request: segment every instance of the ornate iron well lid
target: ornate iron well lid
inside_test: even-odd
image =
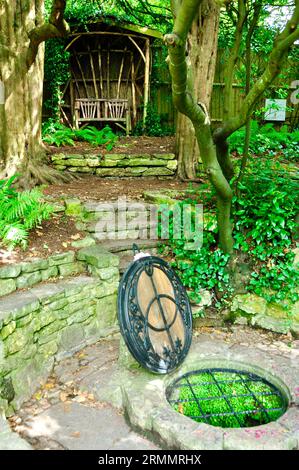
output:
[[[143,366],[153,372],[163,374],[170,372],[179,366],[185,358],[190,348],[192,335],[192,316],[190,304],[185,290],[180,280],[171,267],[163,260],[155,256],[146,255],[137,259],[130,264],[123,276],[120,283],[118,295],[118,316],[121,332],[128,348],[135,359]]]

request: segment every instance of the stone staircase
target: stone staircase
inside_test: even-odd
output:
[[[158,219],[157,216],[158,209],[156,205],[137,201],[111,202],[100,203],[96,201],[83,203],[83,216],[77,224],[78,229],[85,231],[87,236],[92,238],[95,242],[98,245],[119,257],[119,265],[120,273],[123,273],[126,268],[133,258],[133,253],[132,248],[135,243],[140,250],[155,255],[161,240],[158,239],[157,234]]]

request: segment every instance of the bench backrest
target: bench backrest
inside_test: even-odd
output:
[[[126,118],[126,113],[128,109],[128,100],[124,99],[90,99],[87,98],[83,99],[75,99],[75,108],[79,115],[79,119],[81,118],[85,120],[91,119],[92,120],[98,119],[99,120],[111,119],[118,120],[122,120]]]

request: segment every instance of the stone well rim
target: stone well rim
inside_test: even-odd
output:
[[[204,359],[200,361],[200,364],[197,368],[195,363],[189,364],[184,364],[178,369],[165,376],[164,385],[165,389],[173,383],[173,382],[187,373],[203,369],[209,368],[238,369],[243,372],[252,372],[267,380],[280,390],[285,397],[289,408],[292,402],[292,398],[290,390],[286,383],[280,377],[276,376],[262,367],[241,361],[226,359],[216,358],[214,359]]]
[[[158,437],[167,448],[187,450],[258,449],[297,449],[299,444],[299,426],[298,385],[294,377],[297,373],[297,367],[285,367],[282,357],[280,363],[271,363],[271,359],[278,360],[273,354],[266,353],[261,355],[257,354],[255,359],[251,359],[250,354],[253,350],[244,351],[241,347],[236,353],[237,359],[233,358],[229,349],[225,352],[213,354],[206,350],[202,351],[203,346],[198,343],[191,351],[180,368],[167,375],[159,376],[139,369],[131,372],[127,368],[122,386],[122,402],[127,416],[132,426],[142,432]],[[175,411],[168,402],[165,394],[167,386],[177,378],[188,372],[205,367],[236,367],[244,371],[253,372],[268,380],[278,387],[288,400],[288,407],[286,412],[275,421],[257,426],[244,428],[223,428],[204,423],[199,423]],[[206,357],[209,353],[212,357]]]

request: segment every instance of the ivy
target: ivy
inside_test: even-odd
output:
[[[235,253],[239,259],[248,264],[247,285],[243,285],[247,290],[265,298],[269,302],[279,303],[290,312],[291,305],[299,299],[299,269],[294,264],[294,241],[296,234],[299,198],[298,179],[280,165],[261,157],[250,158],[246,174],[239,186],[238,196],[234,196],[233,207]],[[189,241],[183,238],[174,240],[171,223],[169,245],[161,245],[161,251],[171,259],[172,264],[177,270],[188,292],[191,301],[198,303],[201,299],[200,295],[202,288],[211,291],[215,307],[221,307],[229,301],[234,291],[229,263],[229,256],[225,254],[217,247],[218,239],[217,229],[204,230],[202,247],[198,250],[190,250],[187,246]],[[206,212],[215,206],[215,195],[211,192],[207,193],[203,186],[193,192],[193,199],[187,198],[179,204],[202,203]],[[170,209],[170,221],[172,213]]]
[[[160,251],[171,259],[172,266],[176,269],[179,274],[183,284],[187,289],[190,300],[195,303],[201,302],[201,291],[206,289],[214,292],[214,303],[217,308],[226,302],[232,293],[232,289],[230,285],[230,279],[227,267],[229,256],[221,251],[217,245],[217,234],[212,231],[203,231],[203,243],[200,249],[187,249],[191,240],[187,239],[183,236],[178,239],[173,236],[173,210],[169,209],[169,216],[170,224],[168,245],[161,244]],[[181,207],[186,204],[191,206],[202,201],[200,193],[195,194],[194,199],[186,199],[178,203]],[[191,224],[193,234],[195,229],[194,213]],[[158,231],[158,235],[161,236],[161,227],[159,224]],[[184,233],[182,220],[181,232]],[[196,313],[194,317],[199,316]]]
[[[249,147],[250,152],[259,155],[264,154],[271,157],[279,155],[289,160],[298,161],[299,157],[299,130],[288,133],[288,129],[286,125],[282,126],[279,130],[276,130],[272,122],[262,126],[256,121],[252,119],[251,124],[250,144]],[[245,128],[243,127],[232,134],[229,138],[230,150],[242,154],[244,148]]]
[[[235,248],[246,253],[254,263],[254,268],[248,286],[248,290],[264,297],[268,302],[288,303],[296,302],[299,298],[298,286],[299,282],[299,268],[293,265],[294,255],[292,251],[296,227],[295,219],[298,212],[298,181],[291,176],[285,169],[266,160],[253,158],[250,163],[247,173],[239,187],[240,196],[233,199],[235,221],[234,229]]]
[[[65,51],[65,40],[59,38],[49,39],[46,43],[45,60],[45,76],[47,93],[48,97],[44,103],[45,108],[50,116],[57,120],[59,119],[59,106],[61,102],[61,89],[67,82],[70,77],[70,70],[69,65],[70,55],[69,51]]]

